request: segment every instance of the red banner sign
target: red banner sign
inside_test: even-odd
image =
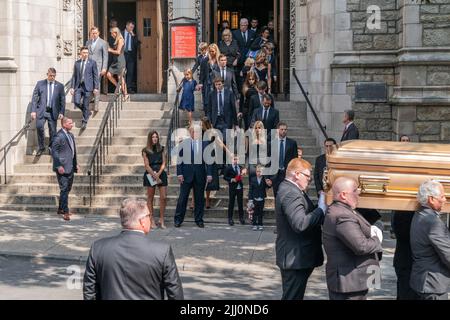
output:
[[[197,47],[196,49],[197,40],[196,38],[197,34],[196,25],[180,25],[178,26],[171,26],[171,58],[195,58],[197,55]]]

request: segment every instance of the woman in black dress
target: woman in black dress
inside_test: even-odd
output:
[[[157,225],[154,220],[153,211],[153,202],[157,186],[158,186],[160,195],[160,219],[158,224],[162,229],[166,229],[164,222],[164,216],[166,204],[167,187],[168,183],[167,174],[165,171],[166,163],[166,155],[163,147],[160,143],[160,139],[159,134],[155,131],[153,131],[148,134],[147,145],[142,151],[142,155],[144,160],[144,166],[146,171],[143,178],[143,184],[147,189],[147,203],[151,217],[151,227],[156,229]]]
[[[219,47],[220,53],[225,55],[227,58],[227,68],[230,68],[232,71],[237,65],[238,61],[240,57],[239,47],[237,41],[233,40],[232,38],[232,34],[230,30],[231,29],[225,29],[222,34],[222,39],[219,43]]]

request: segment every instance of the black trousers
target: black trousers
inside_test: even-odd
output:
[[[193,189],[194,197],[194,217],[196,223],[203,223],[204,207],[205,198],[204,197],[204,192],[206,181],[197,181],[195,176],[192,182],[183,182],[180,186],[180,194],[177,202],[176,211],[174,218],[174,223],[179,224],[183,223],[185,216],[188,200],[191,189]]]
[[[288,270],[284,269],[280,269],[281,273],[282,281],[282,288],[283,292],[281,300],[303,300],[306,287],[308,279],[313,272],[314,268],[306,268],[304,269]]]
[[[124,53],[126,62],[126,67],[127,71],[126,76],[126,81],[127,89],[130,90],[136,91],[136,71],[137,57],[136,52],[131,51],[133,52],[126,52]]]
[[[448,294],[447,292],[442,294],[438,293],[420,293],[419,295],[419,299],[422,300],[448,300]]]
[[[228,216],[228,221],[233,220],[234,207],[235,201],[236,196],[237,198],[238,207],[239,213],[239,219],[241,222],[244,218],[243,201],[243,189],[238,189],[230,187],[229,188],[229,195]]]
[[[69,192],[71,191],[74,178],[74,174],[73,172],[69,174],[62,174],[57,173],[57,178],[60,190],[59,206],[59,210],[65,213],[69,213],[68,200],[69,196]]]
[[[329,291],[329,299],[332,300],[366,300],[367,296],[368,290],[364,290],[362,291],[354,292],[344,293]]]
[[[278,170],[278,172],[273,181],[273,186],[272,184],[274,195],[275,200],[277,195],[278,189],[281,183],[282,182],[284,181],[286,174],[285,170]]]
[[[255,225],[262,226],[263,224],[263,215],[264,205],[265,201],[263,200],[261,201],[253,201],[254,205],[254,209],[252,223],[255,227]]]
[[[74,102],[76,107],[77,107],[81,110],[83,114],[83,118],[82,123],[87,123],[89,119],[90,113],[89,109],[89,105],[92,94],[92,92],[88,91],[87,92],[83,83],[81,86],[75,89],[74,98]]]
[[[395,267],[395,272],[397,276],[397,300],[417,300],[420,298],[414,290],[412,290],[409,284],[410,279],[411,269],[409,268],[403,268]]]
[[[38,141],[39,149],[45,149],[45,121],[47,121],[49,130],[49,147],[51,148],[53,140],[53,137],[56,135],[57,131],[56,132],[57,125],[56,121],[52,119],[50,115],[45,115],[44,113],[44,117],[37,119],[36,124],[37,133],[38,137]]]

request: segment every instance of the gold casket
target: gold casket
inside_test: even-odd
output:
[[[340,176],[352,177],[358,182],[361,193],[358,207],[385,210],[400,210],[415,211],[418,205],[416,197],[419,185],[427,179],[435,179],[443,184],[447,199],[443,212],[450,212],[450,153],[450,145],[441,144],[359,140],[350,140],[342,143],[333,150],[327,157],[327,168],[324,174],[324,188],[327,193],[327,201],[329,205],[332,201],[331,185]]]

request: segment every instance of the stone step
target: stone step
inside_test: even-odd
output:
[[[14,194],[51,195],[59,195],[60,190],[57,183],[50,183],[46,184],[42,183],[31,183],[0,185],[0,193],[14,195]],[[104,184],[96,185],[96,193],[99,195],[138,195],[141,197],[146,197],[146,189],[142,184],[142,177],[138,184]],[[79,196],[89,194],[89,184],[80,184],[77,178],[70,193]],[[221,178],[220,185],[220,190],[213,192],[213,196],[227,197],[229,192],[227,183]],[[178,197],[180,189],[179,185],[175,183],[171,183],[167,188],[168,195]],[[311,185],[307,193],[312,199],[316,199],[316,193],[314,187]],[[247,197],[249,189],[247,181],[244,185],[244,198]],[[273,198],[273,192],[269,188],[268,193],[268,198]]]

